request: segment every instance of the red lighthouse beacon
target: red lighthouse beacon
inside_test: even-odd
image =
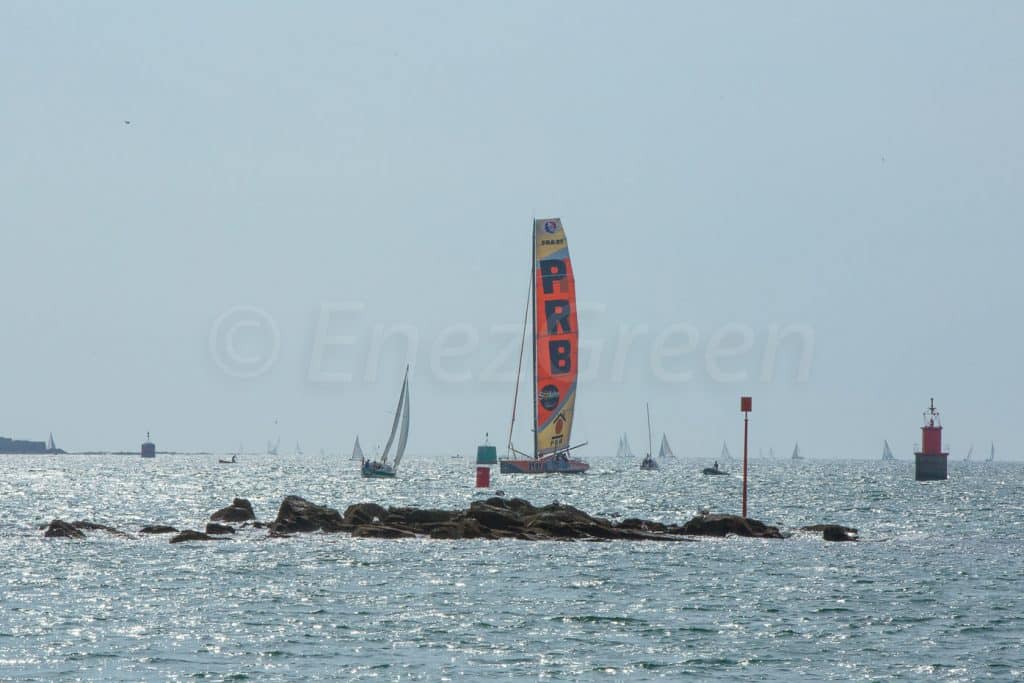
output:
[[[924,425],[922,429],[922,438],[921,451],[915,453],[915,477],[917,481],[938,480],[947,480],[947,460],[948,452],[942,452],[942,428],[939,413],[934,406],[934,399],[931,399],[929,410],[924,413]]]

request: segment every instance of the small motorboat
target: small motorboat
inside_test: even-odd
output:
[[[728,473],[720,469],[718,464],[716,461],[712,467],[707,467],[703,468],[702,473],[705,475],[724,475]]]
[[[219,464],[237,464],[237,460],[235,455],[232,455],[231,459],[227,460],[223,459],[218,459]]]

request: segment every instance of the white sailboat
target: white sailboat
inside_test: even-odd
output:
[[[884,440],[883,454],[881,459],[884,461],[893,461],[894,457],[887,441],[888,440]]]
[[[963,461],[967,462],[971,461],[971,459],[973,452],[973,443],[969,448],[969,449],[968,453]]]
[[[796,442],[791,458],[794,461],[800,461],[804,459],[799,452],[799,446]]]
[[[409,428],[409,401],[408,378],[409,367],[407,365],[404,379],[391,431],[380,461],[362,461],[361,474],[365,477],[394,477],[405,451]],[[388,463],[388,457],[397,432],[398,432],[398,440],[393,463]]]
[[[667,436],[663,432],[663,435],[660,446],[659,453],[658,457],[663,459],[666,458],[675,458],[674,454],[667,440]]]
[[[295,451],[295,455],[299,456],[303,455],[303,452],[298,442],[296,442]]]
[[[721,453],[720,458],[723,462],[732,462],[732,457],[729,451],[725,442],[724,441]]]
[[[985,462],[993,462],[994,460],[994,442],[992,442],[990,448],[990,452],[989,456],[986,460]]]
[[[355,441],[350,459],[356,461],[362,462],[365,458],[363,451],[361,447],[358,435],[357,434]]]

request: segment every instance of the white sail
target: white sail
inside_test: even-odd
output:
[[[794,460],[798,460],[802,459],[802,456],[800,456],[798,443],[796,443],[794,449],[791,459]]]
[[[51,451],[57,450],[56,449],[52,433],[50,433],[47,445],[47,449]]]
[[[409,410],[409,398],[408,381],[407,376],[403,388],[403,393],[404,399],[402,409],[402,419],[400,432],[393,467],[397,468],[404,454],[406,446],[409,428],[409,421],[410,417]]]
[[[401,419],[405,394],[407,389],[408,373],[408,366],[407,366],[404,380],[398,402],[391,431],[382,456],[380,462],[383,464],[387,462],[388,455],[398,429]]]
[[[994,461],[994,442],[992,442],[990,448],[990,454],[986,462],[990,462]]]
[[[351,459],[361,461],[365,459],[363,451],[361,447],[358,435],[357,435],[352,452]]]
[[[724,441],[721,453],[721,458],[723,461],[732,460],[731,455],[729,451],[725,442]]]
[[[671,449],[669,445],[667,440],[667,436],[663,434],[659,451],[659,458],[670,458],[675,456]]]
[[[623,438],[621,435],[617,446],[616,457],[618,459],[624,459],[625,455],[623,440]]]
[[[887,440],[884,440],[884,445],[882,459],[887,461],[895,459],[894,458],[888,443]]]

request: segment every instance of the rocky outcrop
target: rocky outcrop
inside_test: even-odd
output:
[[[257,519],[256,518],[251,504],[248,500],[240,498],[235,498],[229,506],[218,510],[211,514],[210,520],[217,522],[243,522]]]
[[[185,530],[170,539],[169,543],[178,543],[190,541],[204,541],[217,540],[205,533],[193,530]]]
[[[375,503],[364,502],[348,506],[342,516],[336,509],[316,504],[297,496],[287,496],[282,500],[275,520],[268,525],[257,521],[249,500],[235,498],[231,505],[213,513],[203,532],[194,530],[179,531],[172,526],[154,525],[140,529],[143,534],[174,533],[171,543],[200,540],[223,540],[224,535],[237,533],[235,527],[221,522],[234,520],[243,527],[268,528],[270,536],[279,537],[296,533],[323,532],[351,532],[353,537],[395,539],[421,537],[437,539],[499,539],[585,541],[638,540],[649,541],[694,542],[694,536],[736,536],[779,539],[784,537],[778,528],[750,518],[704,511],[684,524],[669,524],[636,518],[628,518],[618,522],[589,514],[573,506],[556,502],[538,507],[523,499],[497,496],[472,502],[465,510],[424,509],[409,507],[384,507]],[[45,537],[84,538],[84,531],[99,530],[123,536],[129,536],[109,526],[86,521],[66,522],[55,518],[45,530]],[[827,541],[857,541],[857,530],[832,523],[803,527],[803,531],[820,532]]]
[[[49,538],[85,538],[85,533],[74,527],[71,523],[58,519],[53,519],[47,527],[44,533],[44,537]]]
[[[858,529],[847,527],[835,524],[818,524],[802,527],[800,531],[817,532],[821,532],[823,540],[837,542],[854,541],[858,541]]]
[[[328,532],[349,531],[353,528],[352,524],[347,524],[337,510],[312,503],[298,496],[287,496],[281,504],[276,518],[269,528],[271,534],[280,535],[301,532],[308,532],[321,531]]]
[[[681,528],[681,533],[689,535],[723,537],[729,535],[748,537],[781,539],[783,536],[777,527],[767,525],[757,520],[736,515],[720,514],[701,514],[684,524]]]

